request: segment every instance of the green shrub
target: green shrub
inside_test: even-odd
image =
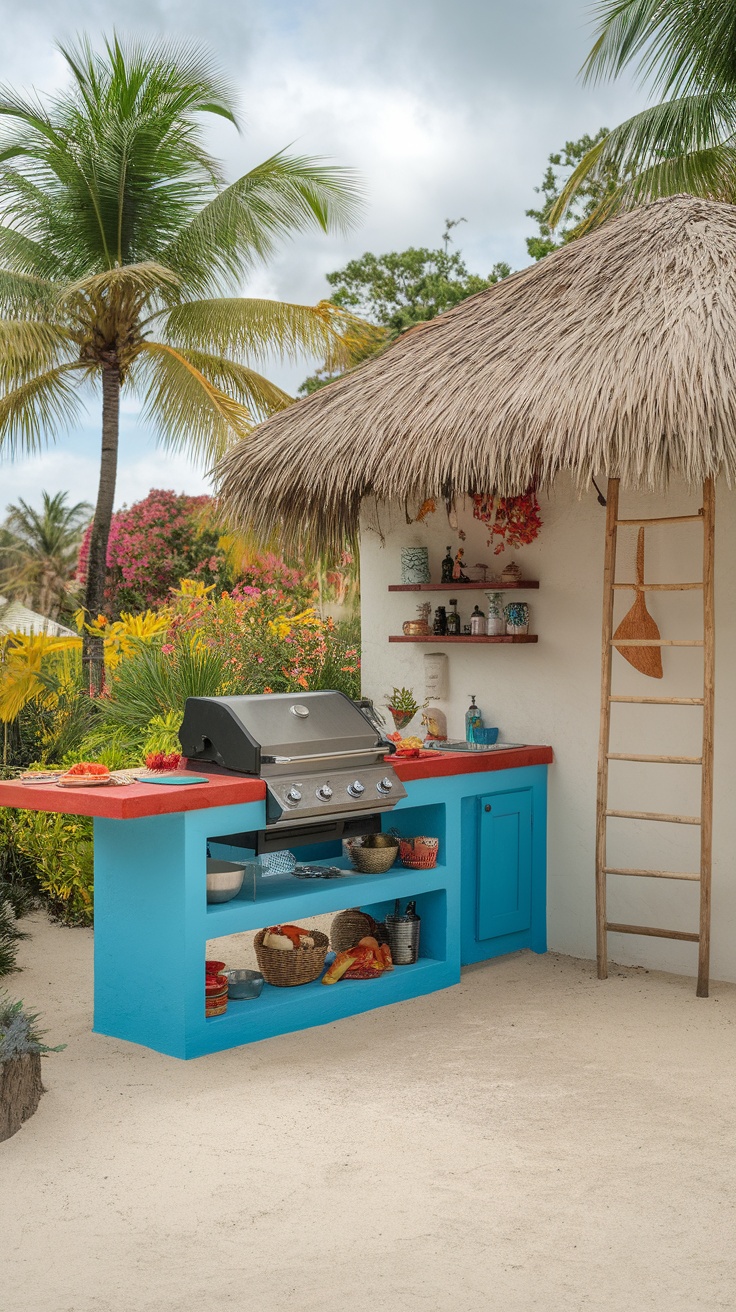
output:
[[[32,867],[37,885],[52,916],[67,925],[90,925],[93,920],[93,851],[91,818],[21,810],[9,810],[1,813],[5,847],[11,851],[12,859]]]
[[[7,995],[0,995],[0,1061],[10,1060],[28,1054],[45,1054],[62,1051],[66,1045],[61,1045],[51,1048],[42,1042],[44,1032],[37,1029],[38,1015],[25,1012],[21,1001],[12,1002]]]

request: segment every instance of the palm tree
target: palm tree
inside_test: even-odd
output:
[[[569,208],[574,196],[583,186],[613,175],[619,181],[580,227],[581,232],[618,212],[655,199],[683,192],[730,202],[736,201],[736,8],[731,0],[701,0],[697,5],[675,0],[602,0],[596,11],[598,18],[597,38],[583,68],[586,81],[619,74],[634,61],[644,82],[648,81],[660,101],[618,126],[586,154],[571,176],[550,216],[556,226]]]
[[[8,596],[16,597],[49,618],[56,619],[68,601],[82,538],[93,508],[87,501],[67,505],[67,493],[57,493],[52,497],[45,490],[42,494],[42,509],[37,511],[20,498],[18,503],[8,506],[0,549],[0,590]]]
[[[87,39],[60,49],[70,72],[70,87],[47,101],[0,89],[0,114],[6,122],[0,153],[0,451],[34,450],[75,420],[88,385],[101,391],[102,427],[100,478],[89,555],[84,608],[94,617],[103,607],[107,543],[115,494],[121,389],[141,397],[144,415],[168,449],[186,448],[196,459],[214,460],[233,439],[247,437],[254,423],[293,400],[252,366],[274,350],[293,359],[302,351],[339,364],[350,360],[360,321],[325,301],[314,307],[243,297],[236,292],[254,265],[270,256],[278,240],[311,227],[344,229],[358,212],[359,188],[351,171],[280,151],[226,187],[220,167],[203,146],[201,115],[216,115],[236,125],[233,96],[208,56],[197,48],[164,42],[124,43],[115,37],[97,54]],[[93,686],[100,687],[102,667],[100,640],[87,634],[85,653]]]

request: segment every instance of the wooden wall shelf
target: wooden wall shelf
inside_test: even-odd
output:
[[[388,592],[406,592],[477,591],[485,592],[494,591],[529,589],[539,589],[539,581],[523,579],[513,583],[489,581],[485,583],[472,582],[466,583],[457,582],[401,585],[388,585]]]
[[[438,635],[430,634],[428,635],[391,635],[388,640],[392,643],[451,643],[519,644],[538,643],[538,635],[534,634],[518,635],[500,635],[496,636],[480,635]]]

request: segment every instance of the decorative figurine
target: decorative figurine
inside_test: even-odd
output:
[[[444,636],[447,632],[447,618],[445,606],[438,606],[436,609],[433,622],[433,633],[437,636]]]
[[[442,583],[451,583],[453,580],[453,572],[454,562],[451,551],[451,547],[448,546],[446,555],[442,562],[441,571],[441,579]]]
[[[425,741],[447,741],[447,725],[445,713],[435,706],[429,706],[422,712],[421,723],[426,728]]]
[[[463,568],[464,560],[464,548],[459,548],[454,561],[452,573],[452,581],[465,583],[470,581],[468,577],[464,572]]]

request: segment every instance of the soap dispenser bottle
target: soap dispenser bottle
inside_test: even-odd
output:
[[[473,743],[475,740],[475,728],[482,728],[482,717],[480,709],[476,705],[475,695],[471,695],[471,703],[465,714],[465,735],[467,743]]]

